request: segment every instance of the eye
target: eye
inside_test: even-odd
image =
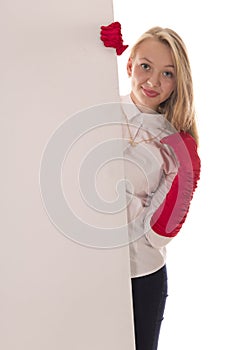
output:
[[[174,76],[173,72],[167,71],[163,72],[162,75],[166,78],[173,78]]]
[[[148,71],[151,69],[150,65],[146,63],[142,63],[141,66],[143,70]]]

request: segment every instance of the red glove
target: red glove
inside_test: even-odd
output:
[[[116,49],[117,56],[118,55],[120,55],[127,49],[128,45],[123,45],[123,43],[121,31],[121,26],[119,22],[114,22],[107,26],[101,26],[101,35],[100,37],[106,47],[111,47]]]
[[[167,237],[173,237],[177,235],[186,219],[189,209],[191,200],[194,192],[197,186],[197,183],[200,177],[200,159],[197,153],[197,148],[195,140],[187,133],[181,132],[165,137],[160,142],[170,145],[174,151],[180,164],[177,175],[174,179],[171,187],[164,201],[152,217],[150,224],[152,229],[159,235]]]

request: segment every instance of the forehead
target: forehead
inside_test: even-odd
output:
[[[163,65],[174,65],[174,61],[172,56],[172,52],[169,46],[163,43],[152,38],[149,38],[140,43],[136,51],[135,56],[139,59],[147,58],[147,59],[153,63],[159,63]]]

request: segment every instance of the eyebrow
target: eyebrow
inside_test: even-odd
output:
[[[145,60],[152,64],[154,63],[147,58],[145,57],[143,57],[139,59],[144,60]],[[163,67],[167,67],[174,68],[175,70],[175,66],[173,65],[166,65]]]
[[[164,67],[168,67],[175,68],[175,66],[173,65],[167,65]]]
[[[145,57],[139,58],[142,60],[146,60],[150,63],[152,63],[150,64],[154,63]]]

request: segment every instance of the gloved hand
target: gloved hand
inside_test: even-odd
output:
[[[111,47],[116,49],[117,56],[118,55],[120,55],[127,49],[128,45],[123,45],[123,43],[121,31],[121,24],[118,22],[114,22],[107,26],[101,26],[101,33],[100,37],[106,47]]]

